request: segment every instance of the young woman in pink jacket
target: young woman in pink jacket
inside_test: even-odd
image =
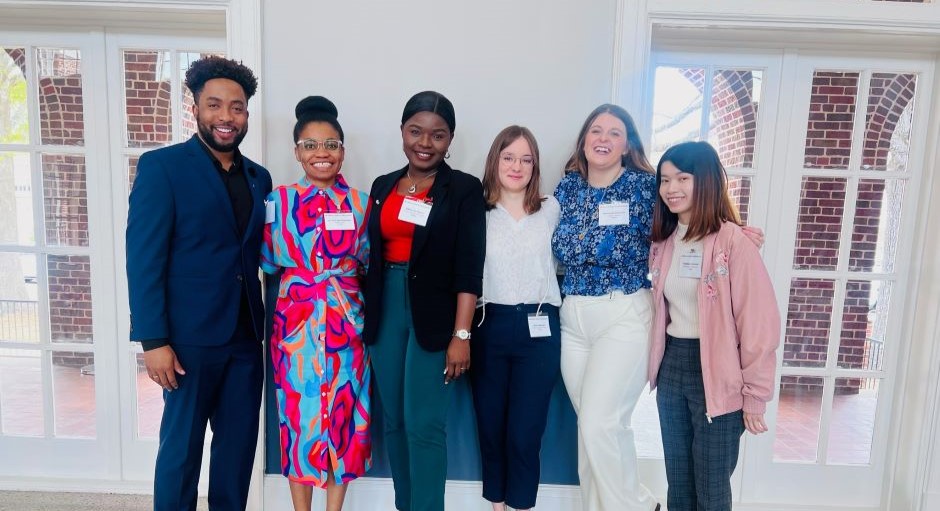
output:
[[[651,388],[657,388],[657,400],[663,441],[668,487],[667,506],[670,511],[695,510],[721,511],[733,508],[730,479],[738,458],[740,439],[745,429],[755,435],[768,431],[764,420],[765,404],[773,398],[777,348],[780,336],[780,316],[770,278],[755,244],[744,233],[736,210],[727,193],[727,175],[714,148],[705,142],[687,142],[668,149],[658,165],[656,179],[659,192],[654,209],[650,263],[654,310],[648,374]]]

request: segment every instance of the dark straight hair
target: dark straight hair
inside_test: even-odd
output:
[[[451,135],[454,134],[456,125],[455,112],[453,105],[450,100],[440,93],[435,91],[424,91],[416,94],[409,99],[403,110],[401,121],[402,127],[412,117],[417,114],[425,111],[437,114],[445,121],[449,128]]]
[[[584,151],[585,138],[591,126],[597,117],[605,113],[611,114],[623,122],[626,130],[627,144],[627,153],[621,157],[621,166],[638,169],[652,174],[654,170],[645,153],[639,133],[635,123],[627,111],[618,105],[610,104],[602,104],[590,113],[581,128],[573,152],[565,166],[565,173],[578,171],[586,181],[588,174],[588,166]]]
[[[520,138],[524,139],[529,145],[532,152],[533,166],[530,180],[525,190],[524,207],[527,214],[532,214],[540,210],[543,199],[540,192],[540,174],[539,151],[535,137],[528,128],[516,125],[512,125],[501,130],[494,140],[492,144],[486,159],[484,176],[482,182],[484,190],[484,196],[488,209],[492,209],[499,200],[501,191],[499,179],[499,171],[500,157],[503,150]]]
[[[678,215],[671,212],[659,193],[662,180],[662,166],[669,161],[680,171],[694,176],[692,199],[691,218],[684,240],[699,240],[708,235],[719,231],[723,222],[731,222],[741,225],[740,216],[728,193],[727,174],[715,149],[706,142],[685,142],[671,147],[663,155],[656,169],[656,184],[657,190],[651,235],[651,241],[664,241],[677,229]]]

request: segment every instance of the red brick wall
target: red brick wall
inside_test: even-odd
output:
[[[88,211],[86,187],[86,172],[84,156],[80,155],[47,154],[41,154],[42,167],[45,227],[47,244],[63,246],[88,246]]]
[[[79,342],[92,342],[92,302],[90,258],[86,256],[66,255],[47,255],[51,340],[56,341]]]
[[[127,147],[155,147],[165,145],[172,141],[172,111],[169,80],[159,75],[169,75],[168,70],[163,70],[164,60],[164,52],[148,51],[124,51],[125,105],[127,124]]]
[[[811,93],[811,99],[805,147],[804,167],[820,169],[848,169],[856,98],[858,88],[859,72],[835,72],[817,71],[814,75]]]
[[[44,69],[40,69],[39,92],[40,128],[42,143],[52,145],[84,145],[84,122],[83,111],[81,65],[80,60],[66,57],[60,50],[40,50],[46,61]]]

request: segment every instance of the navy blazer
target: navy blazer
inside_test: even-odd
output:
[[[413,324],[417,341],[427,351],[441,351],[446,349],[452,337],[456,317],[457,293],[464,292],[481,296],[485,243],[485,209],[482,184],[476,177],[451,168],[443,161],[427,196],[433,203],[426,226],[415,226],[408,271],[408,286]],[[364,295],[365,325],[362,339],[368,344],[375,343],[381,314],[384,283],[384,251],[381,230],[381,212],[386,199],[407,171],[407,167],[379,177],[373,183],[370,195],[372,206],[368,228],[371,254]]]
[[[259,262],[265,216],[265,198],[272,188],[271,177],[267,170],[247,158],[243,158],[243,167],[253,202],[251,214],[244,235],[239,237],[230,198],[211,158],[195,135],[189,141],[144,153],[139,159],[136,176],[130,196],[126,240],[127,271],[131,324],[131,341],[166,339],[172,344],[208,346],[222,345],[230,341],[237,325],[243,282],[247,290],[256,339],[263,339],[264,314],[259,277]]]

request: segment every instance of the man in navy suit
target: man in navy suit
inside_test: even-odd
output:
[[[210,460],[209,503],[212,510],[245,510],[257,438],[263,375],[263,309],[258,269],[266,207],[263,200],[273,187],[268,171],[240,154],[237,147],[247,132],[247,101],[256,91],[257,81],[251,70],[239,63],[214,55],[194,62],[186,73],[186,84],[194,95],[193,113],[199,130],[189,141],[145,153],[140,157],[130,199],[126,237],[127,271],[131,317],[131,340],[143,343],[145,365],[152,380],[163,388],[165,406],[160,430],[154,489],[154,510],[194,510],[207,421],[213,430]]]

